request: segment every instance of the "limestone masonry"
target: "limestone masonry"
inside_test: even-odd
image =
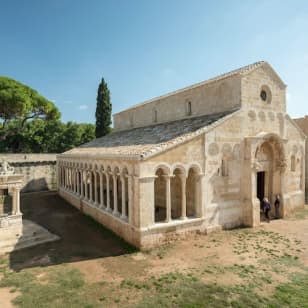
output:
[[[114,115],[114,132],[57,156],[57,172],[59,187],[59,194],[77,208],[109,228],[135,246],[145,249],[167,242],[193,231],[206,232],[221,228],[232,228],[244,225],[254,227],[260,224],[260,200],[266,197],[273,203],[276,194],[281,195],[280,215],[281,219],[304,205],[305,167],[305,135],[286,113],[286,85],[267,62],[257,62],[234,71],[132,107]]]
[[[21,192],[29,192],[51,190],[57,190],[56,167],[56,154],[2,154],[0,159],[5,159],[15,168],[15,172],[24,176],[24,182],[21,188]]]
[[[306,202],[308,202],[308,161],[307,163],[308,155],[308,138],[306,138],[305,155],[305,177],[306,181],[305,188],[306,193],[305,194],[306,198]],[[308,135],[308,116],[306,116],[302,118],[295,119],[296,122],[306,135],[307,137]]]

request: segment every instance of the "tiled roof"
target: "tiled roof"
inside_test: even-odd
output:
[[[252,64],[248,65],[242,67],[223,74],[219,75],[215,77],[195,84],[169,93],[149,100],[132,106],[124,110],[117,113],[115,114],[119,114],[121,113],[135,108],[152,102],[158,100],[177,94],[186,91],[202,86],[208,84],[222,80],[237,75],[245,75],[260,67],[264,65],[264,64],[269,65],[267,62],[263,61],[259,61]]]
[[[168,149],[191,139],[206,131],[213,123],[218,123],[226,117],[237,110],[232,110],[226,112],[185,119],[138,128],[123,131],[115,132],[103,137],[94,140],[64,153],[64,155],[73,156],[76,154],[84,156],[98,156],[104,158],[111,158],[144,159]]]

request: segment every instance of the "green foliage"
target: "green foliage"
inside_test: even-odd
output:
[[[0,130],[0,138],[4,140],[7,136],[17,134],[21,131],[28,120],[33,119],[41,119],[52,120],[60,118],[60,113],[53,103],[42,96],[35,90],[19,82],[7,77],[0,76],[0,123],[2,124]]]
[[[99,83],[97,98],[97,103],[95,116],[96,118],[96,129],[95,134],[97,138],[105,135],[109,133],[110,131],[111,120],[112,106],[110,99],[110,92],[108,88],[108,86],[104,79],[103,78],[100,84]]]
[[[95,126],[92,124],[80,124],[72,122],[63,123],[59,120],[42,121],[35,119],[26,124],[21,132],[14,135],[7,136],[5,140],[0,140],[0,152],[10,152],[33,153],[61,153],[75,147],[87,142],[95,138]],[[14,126],[14,123],[10,124]]]

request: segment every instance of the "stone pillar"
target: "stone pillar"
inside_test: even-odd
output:
[[[67,168],[67,185],[68,191],[71,191],[71,168]]]
[[[171,221],[171,185],[170,181],[171,177],[168,175],[163,175],[164,179],[165,177],[166,193],[166,221],[167,223]]]
[[[76,183],[75,179],[76,181],[75,176],[75,168],[71,168],[71,172],[72,184],[72,192],[75,193],[75,184]]]
[[[22,214],[20,210],[20,189],[19,187],[15,187],[13,190],[13,209],[12,214],[15,215],[20,215]]]
[[[103,187],[103,173],[101,172],[99,173],[100,181],[100,208],[104,208],[105,207],[104,202]]]
[[[94,177],[94,187],[95,191],[94,192],[94,202],[96,206],[98,204],[98,200],[97,187],[97,173],[95,170]]]
[[[180,219],[185,219],[187,218],[186,209],[186,177],[183,173],[180,177],[181,179],[181,191],[182,195],[181,210],[181,215]]]
[[[106,177],[106,181],[107,197],[107,210],[110,211],[110,192],[109,183],[110,185],[109,180],[109,173],[107,172],[105,173]]]
[[[88,191],[88,171],[85,171],[85,182],[84,180],[85,184],[85,200],[86,200],[90,199],[87,197],[89,196]]]
[[[129,217],[128,218],[129,224],[132,225],[133,223],[133,209],[132,211],[133,206],[132,202],[133,198],[133,188],[132,176],[130,175],[127,176],[128,180],[128,213],[125,214]]]
[[[90,182],[90,186],[89,184],[90,188],[89,188],[90,190],[90,194],[89,201],[92,202],[93,202],[93,188],[92,175],[92,171],[90,171],[90,178],[89,176]]]
[[[81,198],[84,198],[84,172],[82,169],[80,172],[80,190]]]
[[[63,188],[66,189],[66,169],[67,168],[63,167]]]
[[[65,177],[64,168],[65,167],[61,166],[61,187],[64,188],[65,188]]]
[[[74,168],[74,185],[75,183],[74,188],[74,193],[77,194],[78,192],[78,172],[77,168]]]
[[[115,174],[113,174],[113,188],[114,202],[114,206],[113,213],[114,215],[118,215],[119,214],[118,209],[118,204],[117,187],[117,175]]]
[[[121,178],[121,186],[122,190],[121,188],[122,194],[122,211],[121,218],[126,218],[126,199],[125,182],[126,180],[125,175],[122,175]]]
[[[143,229],[153,225],[155,221],[155,200],[154,183],[157,176],[146,176],[137,178],[139,186],[138,193],[138,199],[136,202],[139,207],[133,206],[139,216],[139,222],[137,227]],[[170,205],[170,214],[171,212],[171,203]]]
[[[202,192],[203,194],[202,185],[204,176],[205,175],[201,173],[196,175],[195,184],[195,191],[196,209],[196,217],[198,217],[199,218],[204,216],[203,204],[202,199]]]
[[[76,173],[77,181],[77,195],[80,196],[80,171],[78,168]]]

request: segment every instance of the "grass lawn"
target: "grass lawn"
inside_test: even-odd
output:
[[[133,251],[124,243],[119,241],[128,252],[122,255],[77,262],[69,262],[51,266],[27,268],[17,271],[10,270],[9,257],[5,256],[0,259],[0,289],[5,288],[16,295],[12,303],[18,307],[177,307],[308,307],[308,283],[307,248],[308,210],[307,206],[303,211],[296,214],[291,219],[275,221],[256,229],[240,229],[215,233],[208,235],[193,235],[188,241],[181,241],[146,252]]]

